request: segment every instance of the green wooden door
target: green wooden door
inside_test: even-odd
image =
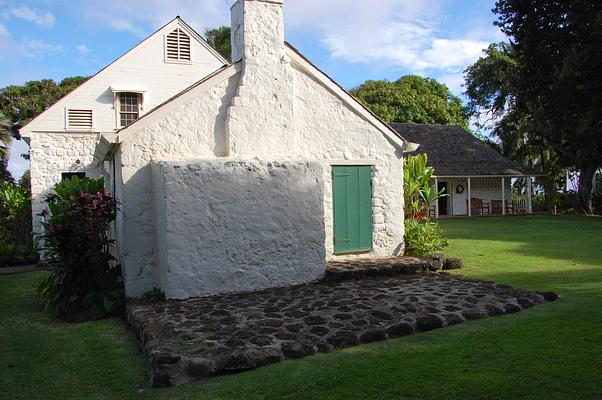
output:
[[[332,166],[333,194],[334,232],[334,253],[338,254],[367,251],[372,250],[372,189],[371,184],[372,166]]]

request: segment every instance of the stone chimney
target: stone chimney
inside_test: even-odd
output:
[[[278,62],[285,55],[284,42],[283,0],[238,0],[231,8],[232,59],[233,63],[241,60],[245,63],[251,63],[258,64],[268,62]]]
[[[291,66],[291,59],[287,56],[284,40],[283,0],[239,0],[231,7],[232,19],[232,60],[239,63],[240,72],[237,91],[228,109],[226,129],[226,140],[228,148],[228,156],[245,158],[262,156],[269,157],[277,156],[280,149],[284,154],[297,146],[294,124],[294,73]]]

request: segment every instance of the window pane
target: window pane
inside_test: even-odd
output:
[[[124,127],[130,124],[136,120],[139,116],[139,104],[140,96],[138,93],[123,92],[119,93],[120,107],[120,126]]]

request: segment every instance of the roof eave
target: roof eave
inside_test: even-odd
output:
[[[289,51],[289,55],[308,72],[333,93],[361,115],[374,126],[378,129],[390,140],[401,148],[403,152],[415,151],[408,149],[413,148],[403,136],[369,109],[331,77],[315,65],[297,49],[289,43],[285,42],[286,47]]]

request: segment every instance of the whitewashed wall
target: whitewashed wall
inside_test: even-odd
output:
[[[186,298],[230,292],[241,292],[308,282],[321,278],[325,270],[322,166],[317,162],[215,159],[207,160],[161,162],[153,164],[155,192],[157,196],[157,237],[159,276],[161,287],[168,298]]]
[[[99,172],[94,159],[93,149],[98,140],[98,134],[48,134],[40,133],[36,135],[36,140],[31,140],[30,156],[33,226],[34,235],[40,233],[42,218],[38,215],[46,206],[44,199],[45,195],[49,194],[53,186],[60,181],[62,172],[85,172],[87,176],[98,176]]]
[[[117,220],[117,236],[120,243],[119,253],[124,272],[127,295],[133,297],[138,296],[155,287],[160,287],[159,274],[157,267],[157,240],[164,240],[157,233],[161,234],[164,227],[156,225],[156,204],[153,193],[153,178],[151,170],[151,162],[159,160],[180,160],[198,158],[208,158],[220,156],[225,152],[224,134],[227,107],[236,89],[237,77],[230,74],[208,91],[198,95],[195,90],[184,95],[168,106],[168,111],[150,116],[144,124],[134,125],[120,134],[121,145],[117,160],[119,168],[118,185],[118,197],[122,204]]]
[[[113,133],[117,128],[117,118],[111,86],[135,89],[144,89],[142,115],[222,66],[223,62],[219,59],[188,30],[191,40],[191,63],[164,62],[164,36],[178,27],[187,30],[177,19],[147,39],[131,51],[107,67],[38,117],[21,131],[22,135],[30,138],[33,209],[33,226],[35,233],[40,230],[40,220],[37,214],[42,210],[43,198],[60,179],[62,172],[84,171],[90,177],[100,177],[99,171],[93,158],[94,152],[101,133]],[[66,129],[65,122],[65,108],[93,109],[95,125],[92,132],[82,132]],[[78,158],[82,163],[73,164]]]
[[[244,163],[274,160],[296,162],[312,161],[322,165],[323,194],[319,214],[323,222],[322,251],[322,274],[325,260],[333,257],[332,199],[330,165],[373,165],[374,250],[366,255],[385,256],[399,254],[403,251],[403,179],[401,139],[387,137],[374,118],[352,106],[353,101],[343,92],[324,82],[321,74],[285,47],[281,37],[282,14],[277,1],[244,1],[245,9],[233,7],[234,49],[248,58],[208,80],[207,87],[199,86],[137,124],[120,133],[121,148],[119,154],[123,208],[118,221],[122,264],[125,270],[127,296],[136,297],[156,286],[168,291],[171,296],[181,298],[204,290],[187,286],[180,277],[174,287],[169,275],[173,268],[183,268],[178,274],[192,280],[198,271],[191,269],[186,257],[195,260],[202,256],[189,246],[176,253],[160,245],[165,242],[175,245],[176,237],[175,228],[166,228],[173,218],[184,221],[176,206],[182,202],[169,203],[172,193],[180,193],[175,199],[199,200],[201,188],[216,196],[229,186],[214,188],[219,182],[198,176],[197,182],[188,166],[196,163],[191,160],[219,158]],[[173,167],[179,160],[191,175],[158,183],[165,173],[151,172],[151,164],[166,160]],[[209,252],[219,251],[220,267],[228,271],[227,252],[236,250],[229,245],[211,242],[216,248],[203,248]],[[246,286],[229,286],[225,290],[248,290],[261,288],[268,278],[264,275]],[[203,220],[206,209],[187,209],[189,219]],[[288,271],[285,279],[278,274],[273,281],[283,285],[297,282]],[[225,235],[229,228],[216,223],[214,235]],[[244,32],[244,45],[236,42],[237,32]],[[244,257],[256,257],[249,248],[245,248]],[[270,247],[257,247],[256,251],[269,253]],[[262,209],[264,219],[270,219],[269,209]],[[310,262],[306,276],[315,276]],[[241,24],[251,23],[251,29],[241,29]],[[197,238],[196,244],[202,247],[204,238]],[[221,273],[217,271],[210,279],[219,279]],[[181,234],[179,240],[189,241],[186,234]]]

